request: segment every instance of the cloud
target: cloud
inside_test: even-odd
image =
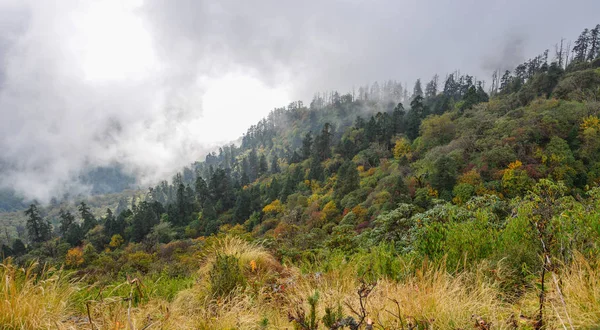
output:
[[[506,70],[512,71],[517,66],[525,61],[525,56],[526,36],[521,33],[516,31],[509,33],[507,33],[499,43],[499,47],[492,50],[482,58],[481,68],[488,72],[492,72],[498,69],[501,74]]]
[[[537,0],[525,2],[515,0],[493,3],[480,1],[346,0],[288,2],[272,0],[246,1],[198,0],[0,1],[0,187],[10,187],[31,198],[48,200],[50,196],[87,190],[73,179],[87,168],[119,163],[146,184],[167,177],[182,166],[196,160],[215,144],[234,139],[275,106],[285,106],[287,101],[297,99],[308,101],[314,92],[336,89],[344,92],[367,82],[391,79],[409,83],[459,69],[479,77],[487,77],[498,66],[509,66],[519,59],[536,55],[565,36],[575,36],[586,26],[595,25],[600,4],[593,0],[583,0],[577,5],[564,6],[562,2]],[[527,36],[527,42],[517,42],[507,36]]]

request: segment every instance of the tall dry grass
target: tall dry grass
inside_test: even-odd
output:
[[[206,252],[199,266],[198,280],[192,288],[180,291],[172,302],[148,296],[146,291],[151,290],[140,280],[132,279],[118,286],[103,289],[102,294],[93,297],[85,292],[96,292],[73,280],[61,270],[41,269],[35,264],[25,268],[18,268],[8,261],[0,267],[1,282],[0,293],[0,329],[93,329],[131,330],[152,329],[291,329],[295,326],[288,320],[288,313],[300,310],[309,313],[308,297],[320,293],[315,312],[319,320],[323,317],[327,308],[334,310],[341,308],[343,315],[358,318],[356,311],[364,311],[377,329],[407,329],[418,324],[423,329],[486,329],[476,327],[474,322],[482,320],[493,329],[531,328],[530,318],[534,316],[538,303],[536,290],[532,289],[516,302],[504,300],[498,283],[489,276],[488,268],[485,264],[455,273],[449,273],[443,263],[425,263],[409,271],[404,271],[401,280],[384,277],[366,279],[376,281],[375,286],[367,297],[359,297],[358,289],[362,284],[360,258],[350,258],[321,273],[312,270],[304,272],[295,267],[284,267],[264,248],[239,239],[227,237],[215,241]],[[600,322],[600,264],[579,254],[571,264],[562,266],[558,276],[561,293],[549,282],[545,312],[546,327],[550,329],[592,328]],[[236,255],[240,264],[240,269],[247,281],[245,287],[240,287],[225,296],[212,296],[207,278],[217,254]],[[396,267],[409,267],[411,261],[395,263]],[[128,289],[129,295],[123,295],[123,285]],[[319,329],[326,329],[321,321]]]
[[[42,267],[36,263],[32,263],[28,267],[22,268],[15,266],[9,259],[0,264],[0,329],[37,329],[62,328],[61,321],[75,310],[70,302],[70,297],[79,289],[64,271],[51,268]]]
[[[560,277],[560,283],[562,292],[566,305],[566,310],[561,312],[559,307],[557,310],[561,314],[562,319],[570,319],[573,325],[577,328],[593,325],[600,327],[600,264],[597,260],[589,261],[582,254],[577,254],[573,263],[567,267]],[[554,291],[552,299],[558,301],[553,304],[559,305],[560,297],[557,297],[558,292]]]

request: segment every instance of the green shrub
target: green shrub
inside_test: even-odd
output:
[[[238,258],[232,255],[217,254],[215,262],[212,268],[209,272],[210,285],[212,294],[216,296],[225,296],[229,294],[234,290],[245,285],[245,279],[241,271]]]

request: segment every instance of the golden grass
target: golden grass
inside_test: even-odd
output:
[[[281,266],[271,254],[262,247],[239,239],[227,237],[215,241],[206,252],[199,270],[198,282],[190,289],[182,290],[172,302],[157,298],[145,300],[138,305],[129,303],[128,298],[115,295],[116,289],[106,290],[101,298],[93,300],[80,299],[86,288],[71,280],[61,271],[46,269],[35,275],[35,266],[20,270],[7,261],[0,269],[2,280],[0,310],[0,329],[92,329],[86,313],[88,305],[95,329],[292,329],[293,325],[288,320],[288,313],[302,307],[308,313],[307,298],[315,292],[319,292],[317,315],[320,320],[328,307],[335,309],[341,306],[344,315],[357,317],[352,310],[360,311],[360,300],[357,290],[361,284],[357,259],[352,258],[323,273],[301,273],[298,268]],[[537,306],[537,291],[531,290],[513,305],[503,301],[501,291],[495,282],[485,275],[486,264],[450,275],[443,263],[424,263],[416,271],[410,272],[400,281],[380,278],[367,298],[365,310],[378,329],[407,329],[409,325],[418,323],[428,329],[474,329],[474,314],[492,325],[492,329],[513,329],[508,320],[521,314],[534,317]],[[578,255],[572,263],[562,267],[563,271],[558,275],[565,308],[550,275],[547,284],[548,291],[545,318],[548,329],[571,328],[586,328],[600,323],[600,264]],[[236,255],[248,284],[225,297],[216,297],[209,294],[207,274],[218,253]],[[137,283],[122,283],[135,292]],[[527,321],[518,324],[527,329]]]
[[[577,253],[573,262],[565,268],[558,278],[562,296],[560,296],[551,277],[548,285],[551,289],[548,296],[549,306],[550,309],[549,316],[552,316],[554,323],[562,325],[567,325],[571,324],[576,328],[581,328],[592,325],[600,325],[600,265],[597,261],[591,262],[582,255]],[[561,303],[564,299],[565,304]]]
[[[240,267],[244,270],[250,270],[256,273],[270,273],[280,271],[282,268],[279,262],[264,248],[257,244],[249,242],[237,237],[231,236],[227,236],[218,239],[208,247],[204,254],[203,266],[199,269],[202,276],[208,274],[215,261],[217,254],[231,255],[236,256],[239,260]],[[252,270],[253,262],[256,269]]]
[[[25,268],[17,268],[9,259],[0,265],[0,329],[38,329],[57,328],[64,317],[68,316],[73,310],[73,306],[69,303],[69,299],[78,288],[74,283],[70,281],[63,271],[50,268],[39,269],[39,265],[34,263]]]

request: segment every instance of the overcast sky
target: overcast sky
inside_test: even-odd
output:
[[[10,187],[29,197],[44,201],[54,195],[86,189],[72,180],[85,167],[121,163],[145,184],[169,177],[177,169],[196,160],[215,145],[235,139],[272,109],[298,99],[309,102],[314,92],[335,89],[346,92],[355,86],[379,80],[394,79],[412,85],[417,78],[427,80],[437,73],[442,76],[457,69],[486,80],[495,68],[509,68],[552,47],[562,37],[573,40],[585,28],[600,23],[600,1],[507,0],[503,1],[462,0],[301,1],[151,0],[40,0],[22,1],[0,0],[0,187]]]

